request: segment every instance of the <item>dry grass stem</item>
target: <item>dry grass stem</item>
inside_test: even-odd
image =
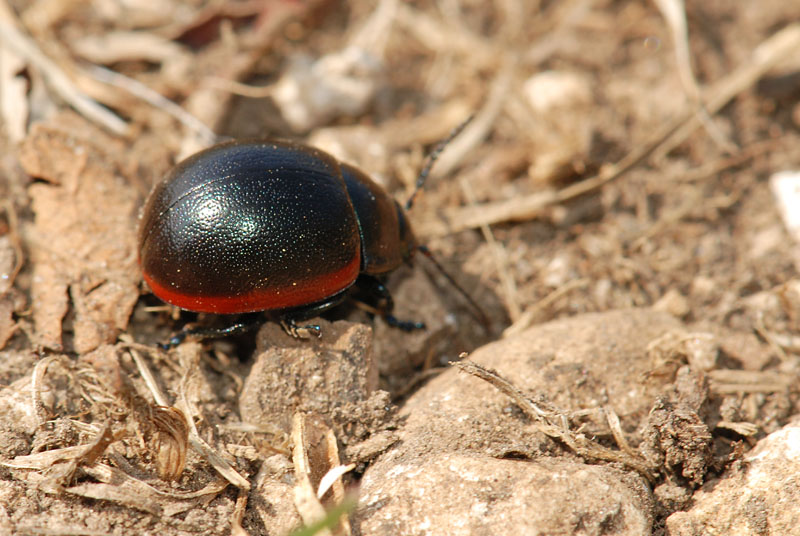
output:
[[[121,136],[126,136],[130,133],[128,124],[118,116],[89,98],[81,92],[63,70],[40,50],[35,41],[18,29],[18,21],[4,0],[0,5],[0,38],[6,46],[41,71],[53,90],[69,104],[86,117],[114,133]]]
[[[750,59],[751,61],[741,66],[729,75],[718,82],[707,92],[708,96],[704,99],[708,112],[713,115],[717,113],[735,97],[752,86],[771,69],[781,61],[794,54],[800,45],[800,23],[794,23],[780,30],[768,38],[756,48]],[[682,117],[669,137],[660,143],[654,158],[658,160],[686,140],[691,133],[699,126],[696,116]]]
[[[420,234],[428,236],[441,236],[472,228],[509,221],[523,221],[537,217],[544,209],[596,190],[623,175],[649,158],[667,154],[685,140],[698,126],[695,115],[687,112],[662,126],[651,141],[635,148],[615,164],[606,166],[594,177],[556,191],[546,191],[508,200],[488,203],[446,211],[446,221],[430,221],[423,225]],[[750,61],[723,79],[710,90],[706,105],[709,113],[716,113],[738,94],[749,88],[771,68],[800,46],[800,24],[794,24],[776,33],[759,46]]]
[[[355,464],[350,464],[346,465],[338,465],[330,469],[323,477],[320,481],[316,495],[320,499],[337,484],[341,484],[341,477],[355,468]],[[334,489],[335,499],[338,490]],[[337,499],[337,502],[344,498],[342,494],[341,499]]]
[[[798,382],[797,375],[788,375],[770,371],[760,371],[725,369],[717,369],[708,372],[710,387],[711,391],[720,395],[752,393],[772,393],[785,392]]]
[[[231,536],[247,536],[250,534],[243,528],[242,523],[246,510],[248,499],[249,490],[243,488],[239,488],[239,491],[233,511],[231,515]]]
[[[101,66],[93,65],[87,69],[87,74],[99,81],[121,89],[173,117],[185,127],[204,144],[210,145],[220,141],[217,135],[199,119],[188,112],[180,106],[137,80]]]
[[[92,483],[83,483],[68,487],[64,491],[87,498],[111,501],[130,508],[134,508],[157,515],[170,517],[206,503],[221,493],[229,485],[223,480],[213,482],[196,491],[186,492],[163,491],[110,465],[99,463],[83,469],[86,473],[98,482]]]
[[[758,314],[755,319],[753,329],[760,336],[768,343],[778,358],[784,363],[788,362],[789,358],[783,346],[776,341],[771,332],[768,331],[764,323],[762,314]]]
[[[591,281],[587,278],[580,278],[568,282],[551,292],[546,296],[525,310],[516,321],[504,330],[503,337],[506,338],[520,333],[535,323],[539,315],[559,299],[574,290],[587,287]]]
[[[228,56],[228,63],[221,67],[216,78],[237,81],[252,72],[254,66],[288,22],[295,17],[302,17],[303,13],[312,10],[315,2],[309,2],[297,6],[285,3],[275,4],[270,11],[270,16],[260,27],[244,34],[241,38],[240,44],[246,48],[239,54]],[[204,125],[208,125],[213,129],[217,126],[228,107],[230,101],[231,93],[219,91],[219,80],[210,83],[206,81],[192,91],[184,106],[188,113],[195,117]]]
[[[521,306],[517,297],[518,295],[516,283],[509,267],[508,255],[503,245],[496,241],[489,225],[485,224],[480,227],[483,237],[491,248],[493,261],[500,280],[503,296],[503,301],[506,307],[506,310],[512,322],[519,320],[522,310]],[[476,200],[474,192],[470,184],[465,181],[459,181],[466,200],[470,204],[475,204]]]
[[[250,85],[233,80],[230,80],[218,77],[209,77],[206,82],[211,87],[222,91],[226,91],[232,94],[254,99],[258,99],[267,98],[271,96],[274,90],[272,85],[262,86],[256,86]]]
[[[219,455],[208,445],[200,437],[194,424],[193,418],[186,418],[189,429],[189,443],[191,447],[208,461],[228,482],[241,489],[250,490],[250,482],[243,477],[232,467],[230,463]],[[140,354],[134,349],[130,347],[129,351],[143,379],[147,385],[157,403],[161,406],[171,406],[158,385],[150,369]]]
[[[14,252],[14,265],[10,273],[6,274],[2,274],[3,276],[2,286],[0,286],[0,297],[6,294],[13,285],[15,280],[23,266],[25,258],[21,239],[18,231],[19,227],[18,215],[13,203],[10,199],[0,200],[0,209],[5,212],[8,223],[8,233]]]
[[[325,509],[316,495],[311,479],[312,470],[306,446],[306,424],[304,414],[297,413],[294,417],[291,434],[292,448],[292,460],[295,471],[294,504],[303,521],[307,525],[312,525],[324,519],[326,515]],[[324,527],[317,533],[321,536],[332,536],[332,532]]]
[[[794,353],[800,353],[800,335],[780,333],[774,333],[770,332],[770,335],[773,342],[778,345],[786,351]]]
[[[30,109],[26,94],[28,90],[26,78],[19,74],[25,69],[25,62],[21,57],[13,52],[6,46],[0,45],[0,116],[9,139],[14,143],[20,143],[26,135]]]
[[[55,361],[61,358],[61,356],[49,356],[39,360],[34,368],[31,378],[31,386],[32,406],[40,427],[51,418],[50,412],[43,401],[42,396],[44,389],[42,385],[48,366]]]
[[[627,440],[622,430],[619,418],[615,411],[609,406],[605,406],[603,409],[608,425],[617,444],[620,448],[630,456],[635,458],[639,457],[638,453],[633,449]]]
[[[731,430],[742,436],[751,437],[757,434],[759,430],[758,425],[748,422],[735,422],[723,420],[716,423],[716,428]]]
[[[481,109],[459,135],[449,143],[447,147],[438,158],[436,164],[431,171],[432,178],[447,177],[459,163],[463,162],[467,154],[475,150],[488,137],[495,122],[503,108],[505,100],[509,92],[513,78],[515,62],[511,57],[503,57],[501,66],[491,85],[488,97]]]
[[[653,0],[664,16],[670,29],[675,50],[676,63],[680,79],[691,105],[696,108],[696,116],[708,133],[712,140],[729,153],[734,153],[737,148],[713,122],[708,112],[704,107],[701,100],[701,91],[691,65],[686,18],[685,5],[683,0]]]

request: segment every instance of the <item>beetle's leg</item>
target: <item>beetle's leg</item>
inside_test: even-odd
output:
[[[190,324],[171,336],[167,342],[158,344],[161,348],[167,350],[176,347],[188,338],[200,340],[220,338],[237,335],[248,332],[258,327],[263,321],[260,315],[253,315],[243,321],[238,322],[223,328],[202,327]]]
[[[283,317],[280,321],[280,325],[287,334],[297,339],[309,339],[312,335],[318,338],[321,338],[321,329],[319,325],[313,324],[302,326],[298,326],[295,319]]]
[[[361,274],[356,283],[360,289],[369,295],[375,302],[374,307],[378,313],[382,316],[389,326],[397,328],[406,331],[411,331],[425,328],[424,322],[399,320],[392,313],[394,306],[394,302],[389,290],[380,280],[373,276],[366,274]]]
[[[308,339],[312,336],[320,338],[322,333],[319,325],[313,324],[299,326],[298,323],[318,316],[333,307],[341,303],[346,295],[346,291],[342,291],[321,301],[295,308],[281,311],[276,315],[276,319],[287,334],[295,338]]]
[[[413,321],[404,321],[397,319],[394,315],[388,314],[384,314],[383,317],[389,326],[400,329],[404,331],[412,331],[416,330],[425,329],[426,327],[425,322]]]

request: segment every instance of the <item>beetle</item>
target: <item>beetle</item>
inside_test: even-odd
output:
[[[320,333],[317,325],[298,327],[296,321],[309,319],[340,303],[352,285],[357,284],[382,300],[378,312],[392,325],[408,330],[424,328],[423,323],[398,321],[391,313],[394,302],[379,278],[411,260],[418,246],[403,209],[387,192],[361,171],[316,148],[285,141],[231,141],[205,149],[176,165],[149,195],[141,215],[138,237],[139,260],[145,280],[156,297],[187,311],[230,314],[264,311],[279,319],[287,332],[296,337]]]

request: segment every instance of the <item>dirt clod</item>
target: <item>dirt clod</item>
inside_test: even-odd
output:
[[[764,438],[738,463],[732,466],[721,478],[710,481],[694,494],[693,504],[687,511],[674,513],[667,520],[667,533],[671,536],[698,536],[709,533],[705,527],[712,526],[721,533],[737,536],[768,534],[796,534],[799,519],[796,509],[789,506],[798,501],[798,489],[792,482],[800,468],[795,455],[800,432],[800,426],[796,421]]]
[[[294,413],[308,412],[325,417],[340,430],[357,420],[352,411],[339,411],[348,405],[357,406],[368,403],[378,387],[377,368],[374,361],[370,329],[366,325],[343,322],[332,323],[316,320],[322,329],[322,339],[298,340],[289,337],[276,323],[265,324],[258,335],[257,345],[260,350],[245,382],[239,402],[240,413],[243,421],[254,424],[269,424],[289,431]]]

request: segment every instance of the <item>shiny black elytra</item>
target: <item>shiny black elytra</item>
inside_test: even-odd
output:
[[[383,300],[378,310],[391,324],[406,329],[422,328],[423,324],[397,321],[391,314],[392,298],[377,278],[410,260],[418,246],[401,207],[364,173],[315,148],[288,142],[239,141],[224,143],[202,151],[178,164],[152,191],[144,207],[139,230],[139,258],[145,280],[157,297],[184,310],[226,314],[266,311],[278,317],[292,335],[299,335],[294,321],[309,318],[343,301],[346,291],[357,281]],[[306,326],[318,335],[318,326]]]

